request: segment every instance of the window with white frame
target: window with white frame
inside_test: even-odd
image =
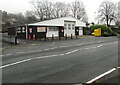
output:
[[[82,30],[84,28],[80,27],[79,26],[79,30]]]
[[[67,29],[67,24],[64,24],[64,29]]]
[[[75,25],[73,23],[72,25],[72,29],[75,29]]]
[[[58,27],[49,27],[49,31],[58,31]]]
[[[68,24],[68,29],[71,29],[71,24]]]

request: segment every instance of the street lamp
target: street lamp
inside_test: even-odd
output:
[[[94,24],[95,22],[95,16],[96,12],[94,12]]]

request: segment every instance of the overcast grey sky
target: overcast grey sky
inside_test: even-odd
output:
[[[31,4],[30,3],[31,0],[0,0],[0,10],[5,11],[12,13],[19,13],[20,12],[25,13],[26,10],[32,10],[33,9]],[[99,7],[99,6],[101,3],[102,2],[105,0],[76,0],[78,1],[82,1],[86,9],[87,14],[89,19],[89,22],[95,21],[94,20],[94,12],[97,12],[97,11]],[[75,0],[49,0],[54,2],[59,1],[60,1],[68,3],[73,1]],[[120,1],[120,0],[111,0],[112,1],[115,3],[117,3],[119,1]],[[97,13],[95,15],[96,17],[97,15]]]

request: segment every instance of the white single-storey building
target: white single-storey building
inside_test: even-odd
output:
[[[50,37],[54,36],[55,37],[63,37],[67,35],[68,36],[83,35],[83,27],[85,27],[86,26],[84,22],[72,17],[63,17],[61,18],[53,19],[39,22],[35,23],[28,24],[25,26],[17,27],[17,33],[18,37],[22,37],[28,39],[32,39],[34,37],[35,39],[39,38]]]

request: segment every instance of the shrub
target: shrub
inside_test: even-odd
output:
[[[109,35],[113,35],[113,32],[111,28],[104,25],[94,25],[90,27],[90,29],[91,35],[94,31],[94,29],[102,28],[101,29],[101,34],[103,35],[107,35],[105,34]]]

